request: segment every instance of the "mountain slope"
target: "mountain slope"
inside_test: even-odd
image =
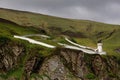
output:
[[[18,11],[5,9],[0,9],[0,80],[27,80],[31,79],[36,80],[61,80],[66,78],[66,80],[102,80],[100,79],[107,80],[119,80],[120,78],[120,36],[119,38],[120,32],[120,26],[118,25],[113,25],[102,23],[92,21],[82,20],[77,20],[60,18],[46,15],[38,14],[27,12]],[[18,35],[22,36],[26,35],[30,35],[32,34],[42,34],[50,36],[52,38],[42,38],[38,36],[32,36],[28,37],[42,42],[43,42],[57,46],[58,41],[59,42],[69,44],[69,43],[65,41],[64,37],[66,37],[70,39],[70,40],[79,44],[91,47],[96,48],[97,41],[103,41],[103,48],[107,53],[107,55],[105,55],[101,56],[97,54],[95,55],[90,55],[85,53],[81,51],[73,50],[69,49],[65,49],[60,46],[59,47],[55,49],[51,49],[30,43],[26,41],[17,39],[14,38],[13,35]]]
[[[20,11],[11,10],[7,9],[2,9],[1,7],[0,12],[0,18],[1,18],[12,21],[13,22],[20,25],[25,26],[31,27],[31,26],[36,28],[41,29],[47,34],[51,35],[52,36],[65,35],[69,36],[75,41],[80,44],[85,45],[91,47],[96,47],[96,45],[97,41],[102,40],[105,45],[104,46],[105,51],[107,51],[109,55],[110,54],[117,54],[115,55],[119,54],[115,52],[115,50],[120,48],[120,38],[118,37],[120,34],[120,26],[118,25],[113,25],[102,23],[92,21],[82,20],[78,20],[68,19],[56,17],[45,15],[33,13]],[[25,32],[24,30],[23,32]]]

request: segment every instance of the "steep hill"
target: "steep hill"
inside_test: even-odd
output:
[[[64,35],[70,36],[73,40],[80,44],[92,47],[96,47],[96,45],[97,41],[102,40],[104,44],[104,48],[108,53],[109,54],[115,54],[115,51],[120,48],[120,37],[119,39],[120,31],[120,26],[118,25],[113,25],[102,23],[92,21],[84,20],[78,20],[68,19],[56,17],[40,14],[33,13],[21,11],[10,10],[8,9],[2,9],[1,7],[0,12],[0,18],[2,18],[13,22],[20,25],[24,26],[33,27],[43,30],[44,33],[48,34],[53,36]],[[25,32],[24,30],[23,32]],[[119,54],[118,52],[117,54]]]
[[[66,78],[66,80],[102,80],[100,79],[107,80],[119,80],[120,78],[120,36],[120,26],[118,25],[114,25],[97,22],[93,21],[83,20],[68,19],[51,16],[46,15],[20,11],[5,9],[0,8],[0,80],[27,80],[31,79],[36,80],[61,80]],[[97,54],[95,55],[90,55],[85,53],[81,51],[73,50],[69,49],[65,49],[60,46],[59,47],[55,49],[51,49],[30,43],[26,41],[17,39],[14,38],[13,35],[19,35],[21,36],[26,35],[30,35],[32,34],[42,34],[47,35],[51,37],[50,39],[42,38],[35,36],[30,37],[30,38],[47,43],[53,45],[57,45],[56,43],[58,42],[70,44],[64,40],[64,36],[68,37],[70,40],[79,44],[94,48],[96,48],[96,45],[98,41],[102,41],[103,43],[103,48],[107,53],[107,55],[105,55],[101,56]]]

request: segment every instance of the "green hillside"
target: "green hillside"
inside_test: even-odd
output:
[[[51,36],[55,39],[59,41],[62,41],[59,37],[63,35],[65,35],[69,37],[76,42],[82,45],[89,46],[95,48],[97,43],[97,41],[102,40],[104,45],[104,49],[108,54],[113,55],[118,55],[120,52],[119,53],[120,45],[120,36],[119,38],[120,32],[120,26],[118,25],[114,25],[97,22],[94,21],[82,20],[68,19],[51,16],[40,14],[33,13],[21,11],[17,11],[13,10],[3,9],[1,7],[0,12],[0,18],[8,20],[8,22],[0,21],[0,35],[7,35],[11,36],[15,34],[19,35],[34,34],[39,33],[46,34]],[[7,23],[10,21],[11,21],[11,23]],[[12,23],[13,21],[14,23],[14,24]],[[52,43],[51,41],[50,43]]]

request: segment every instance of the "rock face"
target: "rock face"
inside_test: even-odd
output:
[[[62,61],[61,61],[59,56],[54,56],[52,57],[48,60],[46,60],[39,71],[39,74],[42,75],[43,79],[44,80],[50,80],[48,79],[53,80],[80,80],[82,79],[78,78],[72,74],[69,70],[70,69],[67,69],[64,65]]]
[[[16,65],[17,65],[20,58],[25,54],[27,54],[25,52],[25,48],[20,44],[13,43],[11,44],[13,45],[9,45],[12,43],[9,43],[1,46],[0,47],[0,71],[1,71],[5,72],[10,70],[11,69]]]
[[[95,54],[97,55],[90,55],[85,53],[81,51],[66,49],[60,48],[55,50],[53,55],[46,57],[41,57],[36,49],[34,50],[29,50],[28,54],[26,51],[26,48],[22,45],[18,43],[7,43],[7,44],[0,46],[0,80],[4,80],[2,77],[1,79],[1,74],[7,74],[10,70],[14,70],[16,67],[21,67],[19,66],[23,63],[21,72],[21,76],[20,79],[23,80],[62,80],[120,80],[120,65],[116,58],[117,57],[109,56],[102,56]],[[4,79],[10,80],[17,80],[19,79],[15,77],[17,76],[13,76],[9,77]],[[24,55],[28,55],[27,56],[26,58],[22,58],[26,56]],[[20,68],[16,68],[18,69]]]
[[[120,78],[119,73],[120,75],[119,65],[117,62],[116,64],[115,57],[112,57],[108,56],[105,58],[104,58],[99,55],[89,55],[82,52],[73,50],[65,49],[61,49],[57,55],[52,56],[49,58],[45,59],[44,64],[43,62],[41,69],[40,67],[39,73],[43,78],[43,80],[50,80],[48,79],[55,80],[119,80]],[[39,80],[39,78],[37,79]],[[47,76],[44,76],[45,75]]]

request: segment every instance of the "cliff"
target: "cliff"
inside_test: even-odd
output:
[[[120,65],[117,60],[116,57],[112,56],[102,56],[95,54],[97,55],[91,55],[84,53],[81,51],[59,48],[53,51],[53,52],[50,56],[46,57],[44,57],[39,54],[38,53],[39,50],[36,50],[36,48],[27,49],[26,46],[21,43],[15,42],[13,42],[8,39],[6,39],[5,44],[0,44],[0,80],[41,80],[119,80],[120,78]]]

